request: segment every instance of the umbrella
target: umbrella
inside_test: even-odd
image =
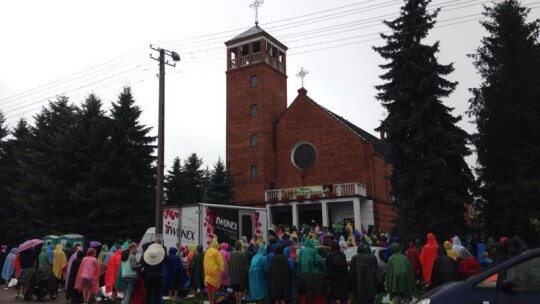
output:
[[[94,241],[89,242],[89,247],[98,247],[102,245],[101,242],[97,241],[94,240]]]
[[[33,240],[28,240],[20,244],[16,252],[18,253],[27,249],[32,248],[37,245],[40,244],[44,243],[44,241],[40,239],[31,239]]]

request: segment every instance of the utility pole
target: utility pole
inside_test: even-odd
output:
[[[160,48],[155,48],[150,44],[151,49],[159,52],[159,57],[155,58],[150,54],[151,58],[159,62],[159,96],[158,131],[158,145],[156,194],[155,203],[155,238],[162,238],[161,213],[161,207],[163,203],[164,165],[164,135],[165,91],[165,65],[176,67],[176,63],[170,63],[165,58],[166,55],[171,57],[176,62],[180,61],[180,57],[176,52],[167,50]]]

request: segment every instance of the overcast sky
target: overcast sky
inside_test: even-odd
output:
[[[254,25],[255,11],[249,7],[253,0],[140,1],[136,0],[53,1],[31,0],[7,0],[0,2],[0,27],[2,31],[2,47],[0,51],[0,108],[12,128],[21,116],[33,124],[33,115],[57,95],[67,95],[74,104],[80,104],[92,91],[102,99],[106,111],[125,85],[131,86],[137,104],[142,110],[141,123],[153,128],[152,135],[157,135],[158,101],[158,63],[150,58],[149,53],[158,54],[149,48],[149,44],[179,53],[182,59],[175,68],[167,66],[166,73],[165,163],[169,169],[174,157],[183,159],[195,151],[211,169],[219,157],[225,160],[226,50],[223,43]],[[378,33],[389,31],[380,21],[396,18],[403,0],[339,1],[317,0],[265,0],[258,11],[259,26],[287,46],[288,104],[293,101],[301,84],[297,74],[302,66],[309,72],[303,83],[310,97],[318,103],[374,135],[374,130],[384,117],[383,109],[375,98],[375,85],[383,83],[378,77],[384,72],[377,66],[385,62],[371,48],[384,44]],[[485,33],[479,23],[483,5],[490,5],[491,1],[459,0],[434,0],[429,8],[441,7],[438,22],[426,42],[440,41],[439,63],[444,64],[454,63],[455,71],[447,79],[460,82],[457,89],[444,103],[454,109],[453,115],[464,115],[460,126],[471,134],[475,130],[464,113],[468,106],[469,88],[479,86],[480,79],[466,54],[474,53]],[[540,17],[540,0],[522,0],[523,5],[531,8],[530,20]]]

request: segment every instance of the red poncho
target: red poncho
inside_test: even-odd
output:
[[[105,276],[105,280],[106,292],[109,293],[113,291],[113,289],[116,279],[119,268],[121,264],[121,255],[123,250],[120,248],[112,255],[109,261],[106,272]]]
[[[422,249],[420,256],[420,261],[422,265],[424,279],[428,285],[432,285],[431,278],[431,274],[433,269],[433,265],[435,260],[438,256],[438,245],[435,236],[432,232],[427,235],[427,242]]]
[[[465,278],[478,274],[481,270],[480,265],[477,260],[471,257],[470,258],[466,258],[462,260],[459,264],[459,268],[461,276]]]
[[[409,243],[409,248],[405,253],[406,256],[412,267],[414,273],[416,277],[421,277],[422,275],[422,266],[420,260],[420,255],[413,242],[411,240]]]

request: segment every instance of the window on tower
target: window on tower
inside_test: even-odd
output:
[[[255,147],[257,145],[258,141],[257,134],[252,134],[251,137],[251,147]]]
[[[257,177],[257,165],[252,165],[251,168],[251,177],[253,178]]]
[[[258,76],[255,75],[251,76],[251,86],[252,88],[256,86],[257,84],[257,77]]]
[[[252,104],[251,107],[251,116],[254,117],[258,115],[258,111],[257,104]]]

